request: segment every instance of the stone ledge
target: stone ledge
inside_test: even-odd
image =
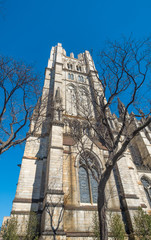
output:
[[[49,236],[50,235],[54,235],[53,231],[51,230],[47,230],[43,232],[42,231],[41,235],[45,235]],[[62,230],[58,230],[56,233],[56,235],[65,235],[67,234],[63,231]]]
[[[28,215],[32,212],[30,211],[11,211],[11,214],[20,215]]]
[[[48,158],[46,157],[41,158],[37,157],[25,156],[23,156],[23,159],[30,160],[36,160],[41,161],[39,160],[43,161],[41,160]]]
[[[42,138],[49,137],[49,133],[41,133],[43,134],[37,133],[35,133],[31,135],[31,137],[35,137],[39,139],[40,138]],[[32,140],[31,139],[31,141],[32,141]]]
[[[65,195],[64,194],[63,190],[59,190],[55,189],[57,190],[49,189],[46,191],[46,194],[61,195]]]
[[[52,121],[52,125],[57,126],[64,127],[64,123],[63,123],[59,121]]]
[[[57,149],[64,150],[63,147],[51,146],[49,147],[52,149]]]
[[[31,214],[31,211],[11,211],[11,214],[18,215],[27,215]],[[43,211],[41,210],[37,210],[39,211],[33,211],[38,214],[42,214]]]
[[[75,74],[87,76],[88,74],[84,72],[81,71],[80,73],[79,71],[72,69],[70,69],[63,67],[63,70],[69,72],[75,73]],[[64,79],[67,80],[69,79]]]
[[[97,206],[81,206],[67,205],[66,207],[65,205],[65,210],[72,210],[87,211],[97,211]]]
[[[31,198],[33,199],[20,198],[16,198],[12,201],[15,203],[38,203],[43,201],[43,198],[37,199],[35,199]]]
[[[68,232],[66,233],[67,237],[90,237],[94,236],[94,233],[92,232]]]
[[[127,210],[139,210],[137,209],[141,206],[129,206],[128,205]]]
[[[123,198],[124,196],[124,198],[133,199],[139,199],[139,197],[135,194],[124,194]]]
[[[65,210],[76,210],[79,211],[77,210],[82,211],[97,211],[97,206],[80,206],[70,205],[66,205],[65,208]],[[107,209],[107,211],[121,212],[121,209],[119,208],[111,208]]]

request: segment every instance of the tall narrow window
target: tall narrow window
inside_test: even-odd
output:
[[[79,75],[78,76],[78,80],[79,82],[84,83],[85,81],[83,76]]]
[[[68,114],[73,115],[77,115],[76,99],[76,91],[74,86],[73,85],[69,85],[67,86],[66,95],[66,110]]]
[[[76,66],[77,70],[77,71],[81,71],[81,66]]]
[[[79,169],[79,178],[80,194],[80,199],[81,203],[90,203],[90,194],[89,185],[88,178],[88,174],[85,168],[81,167]]]
[[[68,69],[72,70],[72,64],[67,63],[69,64],[67,64]]]
[[[79,175],[79,179],[80,197],[80,202],[83,203],[90,203],[92,204],[97,203],[98,193],[98,184],[94,176],[98,177],[98,174],[96,166],[96,159],[92,158],[89,157],[87,153],[85,154],[84,155],[88,157],[86,162],[83,157],[82,156],[80,160]],[[94,163],[92,168],[90,170],[88,164],[86,164],[87,161],[87,163],[89,162],[91,166],[92,162]],[[93,170],[93,174],[92,176],[92,172]]]
[[[94,178],[93,177],[91,173],[90,174],[90,181],[91,187],[92,197],[93,203],[97,203],[98,193],[98,184]]]
[[[71,74],[71,80],[74,80],[74,76],[75,75]]]
[[[79,87],[78,92],[78,103],[77,108],[78,106],[78,114],[85,117],[88,116],[92,115],[91,114],[91,106],[89,97],[87,89],[83,88],[84,87]]]
[[[68,73],[68,79],[71,79],[71,75],[72,74]]]

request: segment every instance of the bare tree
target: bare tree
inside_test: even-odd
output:
[[[39,94],[38,88],[39,80],[38,82],[39,76],[34,73],[32,66],[23,64],[25,63],[15,61],[14,59],[0,56],[0,154],[6,151],[13,146],[21,143],[29,137],[30,133],[25,134],[27,130],[26,126],[30,123],[33,110],[37,102],[37,98]]]
[[[149,85],[150,81],[151,59],[150,38],[143,41],[135,41],[131,39],[126,40],[124,38],[122,42],[109,42],[106,47],[105,51],[102,51],[100,55],[100,80],[98,77],[101,87],[96,88],[93,82],[91,82],[91,90],[93,93],[93,104],[95,111],[95,122],[93,119],[91,114],[83,116],[85,122],[87,122],[87,126],[94,131],[98,139],[108,151],[108,159],[102,172],[96,175],[93,159],[88,156],[85,150],[85,143],[80,145],[79,151],[83,152],[82,157],[83,164],[85,164],[91,171],[92,175],[98,183],[98,209],[100,228],[100,240],[108,240],[108,233],[106,217],[106,210],[107,208],[105,192],[106,186],[112,171],[119,159],[122,159],[123,155],[131,141],[136,137],[138,133],[150,125],[151,121],[150,110],[150,99],[146,96],[149,95],[147,84]],[[72,122],[71,127],[72,125],[73,136],[77,142],[80,141],[81,134],[77,133],[81,130],[77,130],[75,135],[73,129],[76,129],[76,125],[81,126]],[[128,111],[134,111],[129,115]],[[123,100],[125,104],[122,103]]]
[[[130,39],[126,40],[121,44],[116,42],[114,43],[109,43],[108,50],[101,53],[101,81],[103,92],[99,100],[98,109],[98,119],[100,123],[97,128],[95,128],[101,142],[103,142],[109,153],[108,161],[106,163],[106,167],[101,176],[98,187],[98,207],[100,226],[101,239],[106,240],[107,238],[105,191],[106,184],[114,167],[118,160],[122,158],[122,156],[132,139],[142,130],[151,123],[150,108],[150,103],[142,96],[143,92],[147,90],[145,86],[146,82],[149,80],[149,76],[151,64],[150,44],[149,39],[142,42],[134,41]],[[114,120],[114,115],[110,114],[109,108],[114,111],[113,105],[118,101],[119,119],[120,122],[115,132],[111,126],[112,116]],[[138,124],[136,118],[142,118],[142,111],[139,109],[146,107],[143,117]],[[129,115],[128,111],[133,105],[134,112],[133,114]],[[121,102],[117,96],[125,99],[125,105]],[[141,97],[141,103],[139,100]]]
[[[46,202],[45,207],[47,213],[48,213],[50,221],[50,225],[53,233],[53,236],[54,240],[56,240],[56,238],[57,232],[63,220],[64,212],[65,203],[67,199],[66,197],[63,201],[63,198],[61,197],[60,196],[58,200],[54,202],[53,199],[54,198],[49,197],[49,202]]]

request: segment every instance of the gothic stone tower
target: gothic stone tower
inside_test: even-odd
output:
[[[88,51],[78,55],[75,59],[72,52],[68,58],[60,43],[56,47],[52,47],[50,58],[45,73],[45,80],[41,99],[38,103],[33,115],[30,131],[36,129],[31,137],[27,140],[21,166],[20,174],[14,201],[13,200],[12,214],[18,217],[19,225],[23,226],[26,219],[28,219],[30,211],[36,212],[39,217],[40,225],[40,239],[53,239],[53,233],[50,220],[50,214],[54,209],[53,222],[53,227],[56,228],[58,223],[57,236],[58,239],[91,239],[92,235],[92,219],[97,208],[97,183],[85,166],[81,162],[83,151],[82,145],[84,144],[89,160],[95,160],[95,166],[103,170],[108,154],[107,149],[99,142],[91,129],[86,125],[84,120],[85,116],[90,115],[95,119],[94,93],[93,90],[97,90],[101,95],[101,89],[96,70],[91,56]],[[107,188],[109,194],[108,201],[108,211],[117,212],[122,215],[128,226],[132,215],[139,205],[148,210],[150,209],[149,192],[146,186],[146,195],[140,179],[145,179],[145,184],[150,184],[149,177],[151,180],[151,173],[149,169],[137,167],[135,160],[139,161],[143,154],[147,154],[148,162],[151,156],[151,146],[144,133],[140,133],[139,137],[140,146],[142,150],[140,154],[137,140],[133,142],[133,147],[124,154],[125,161],[119,161],[115,170],[111,176]],[[78,130],[82,125],[82,132],[81,139],[77,141]],[[63,218],[59,219],[64,210]],[[75,134],[71,134],[74,128]],[[150,129],[147,130],[150,135]]]

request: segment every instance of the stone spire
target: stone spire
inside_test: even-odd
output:
[[[120,117],[121,118],[123,118],[123,116],[125,112],[125,106],[118,97],[118,109]]]

